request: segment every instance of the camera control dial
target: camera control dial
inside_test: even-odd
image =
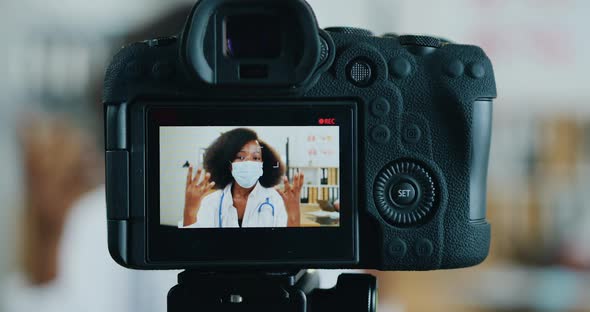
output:
[[[435,48],[439,48],[444,45],[445,42],[439,38],[427,36],[407,35],[403,35],[398,37],[398,39],[401,45],[418,46]]]
[[[377,208],[384,219],[391,224],[397,226],[408,226],[418,223],[432,213],[434,207],[436,195],[436,191],[433,179],[428,171],[420,165],[410,161],[398,161],[385,167],[377,176],[374,189],[374,197]]]
[[[369,30],[361,28],[351,27],[327,27],[329,28],[325,28],[325,31],[337,33],[365,36],[373,36],[373,32]]]

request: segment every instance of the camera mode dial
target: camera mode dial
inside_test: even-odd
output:
[[[383,218],[392,225],[399,226],[409,226],[418,223],[432,213],[435,204],[436,190],[433,180],[429,172],[420,165],[410,161],[398,161],[385,167],[378,175],[375,182],[374,193],[375,202],[378,209]]]

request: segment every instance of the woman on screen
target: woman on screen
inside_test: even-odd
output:
[[[295,175],[291,184],[285,176],[285,166],[280,159],[279,154],[270,146],[258,138],[257,132],[244,128],[238,128],[224,133],[207,148],[204,157],[204,171],[199,167],[193,177],[193,166],[189,167],[186,183],[184,217],[178,227],[187,228],[261,227],[296,227],[300,225],[300,193],[304,179],[303,172]],[[283,190],[279,190],[277,186],[282,178],[285,186]]]

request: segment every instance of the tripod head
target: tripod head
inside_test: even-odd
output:
[[[187,270],[178,274],[178,284],[172,288],[168,294],[168,312],[205,311],[225,312],[250,311],[262,312],[267,311],[301,312],[332,311],[340,308],[347,311],[376,311],[376,280],[374,276],[367,274],[341,274],[338,278],[337,285],[330,289],[319,289],[319,277],[317,271],[265,272],[245,272],[241,273],[233,272],[216,273]]]

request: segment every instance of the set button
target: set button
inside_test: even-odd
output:
[[[416,200],[417,196],[417,191],[415,186],[411,182],[407,181],[403,181],[396,184],[390,189],[390,198],[393,202],[401,207],[408,206],[412,204]]]
[[[401,160],[384,167],[375,179],[375,185],[373,190],[376,207],[386,221],[395,226],[405,227],[414,225],[422,221],[433,213],[435,207],[436,193],[434,182],[429,172],[420,165],[411,161]]]

